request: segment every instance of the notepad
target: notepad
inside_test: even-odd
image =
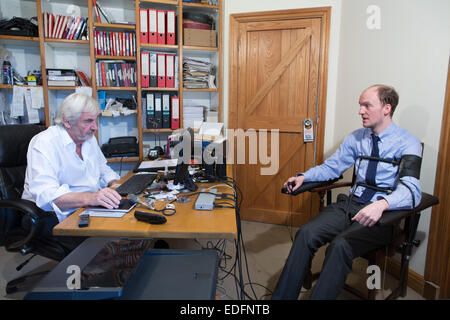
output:
[[[122,199],[120,202],[119,207],[114,209],[110,209],[100,206],[86,207],[85,212],[87,211],[92,212],[90,211],[97,212],[95,211],[102,212],[123,213],[125,213],[129,212],[137,204],[127,199]]]
[[[128,212],[122,212],[106,211],[102,211],[90,210],[88,209],[84,211],[83,214],[87,214],[91,217],[95,217],[112,218],[121,218]]]
[[[206,135],[219,136],[221,133],[222,129],[224,125],[223,123],[219,123],[203,122],[201,126],[200,125],[199,134],[202,135]]]
[[[170,169],[174,169],[177,165],[177,159],[168,159],[164,160],[144,161],[140,163],[138,167],[134,170],[135,172],[144,171],[152,171],[165,170],[165,168]]]

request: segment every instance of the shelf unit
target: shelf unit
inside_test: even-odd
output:
[[[134,21],[127,21],[135,24],[110,23],[96,22],[92,0],[52,0],[48,1],[40,0],[21,0],[21,2],[27,2],[29,6],[35,2],[35,14],[38,18],[39,37],[8,36],[0,34],[0,45],[7,48],[11,46],[33,47],[39,51],[40,57],[44,103],[44,118],[42,122],[47,126],[52,125],[52,116],[59,105],[55,105],[51,100],[52,95],[67,95],[78,87],[67,86],[47,86],[46,67],[63,68],[56,65],[49,65],[48,57],[50,50],[66,50],[70,52],[77,50],[84,51],[90,62],[89,68],[92,86],[92,96],[97,99],[99,90],[127,96],[135,95],[137,103],[137,113],[130,116],[136,118],[133,123],[139,143],[139,157],[135,157],[120,159],[108,159],[109,162],[132,162],[141,161],[147,156],[143,152],[143,145],[147,134],[170,134],[172,129],[147,129],[143,124],[143,117],[142,94],[146,92],[171,92],[176,93],[180,100],[180,127],[183,127],[183,106],[188,102],[195,102],[196,96],[201,95],[202,100],[215,101],[218,113],[218,120],[222,122],[222,32],[222,0],[218,0],[216,5],[211,5],[188,3],[181,0],[138,0],[134,1],[120,0],[104,0],[100,2],[107,10],[109,5],[118,8],[123,4],[128,6],[126,10],[134,11]],[[89,40],[72,40],[48,38],[44,38],[44,22],[41,14],[52,4],[80,7],[89,19],[88,28]],[[179,69],[175,71],[179,76],[179,88],[145,88],[141,86],[141,65],[140,56],[142,50],[158,51],[176,53],[179,58]],[[139,32],[140,28],[139,13],[140,8],[156,8],[176,11],[177,28],[176,45],[148,44],[140,43]],[[217,37],[217,47],[207,47],[183,45],[183,11],[207,13],[215,18]],[[111,87],[97,86],[95,68],[98,60],[122,60],[136,63],[136,87]],[[183,88],[183,60],[184,56],[195,57],[209,57],[216,63],[216,81],[217,89],[193,89]],[[129,32],[135,34],[136,51],[134,56],[116,56],[96,55],[94,44],[94,30],[104,30]],[[0,84],[0,90],[7,90],[12,91],[13,86]],[[99,125],[98,139],[102,129]],[[210,102],[209,107],[213,106]]]
[[[147,129],[143,123],[143,117],[142,94],[146,92],[175,92],[180,99],[180,121],[182,127],[183,111],[183,103],[185,99],[185,93],[202,93],[205,95],[209,95],[213,94],[218,102],[217,108],[219,113],[219,122],[222,118],[221,112],[222,74],[222,2],[218,1],[218,6],[185,3],[181,1],[163,0],[143,0],[139,1],[135,1],[136,33],[136,61],[138,73],[137,76],[137,86],[136,90],[137,94],[138,108],[137,124],[140,155],[139,160],[143,160],[146,155],[143,153],[143,146],[147,134],[169,134],[173,131],[170,129]],[[177,71],[179,75],[179,88],[142,87],[141,82],[141,61],[140,59],[142,50],[166,52],[176,53],[179,58],[179,68]],[[141,43],[139,34],[140,26],[139,12],[140,8],[153,8],[167,10],[175,10],[177,14],[177,43],[174,45]],[[195,52],[201,53],[214,54],[218,63],[216,77],[217,81],[217,89],[189,89],[183,88],[182,73],[183,75],[183,56],[186,51],[190,51],[190,56],[195,56]],[[217,16],[216,27],[217,25],[217,47],[184,46],[183,41],[183,10],[187,8],[190,10],[200,10]],[[94,26],[99,24],[94,22]]]

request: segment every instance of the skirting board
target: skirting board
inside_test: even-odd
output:
[[[423,292],[425,283],[425,280],[423,276],[410,269],[408,271],[408,286],[419,294],[423,296]],[[396,260],[391,257],[387,257],[387,272],[393,275],[394,276],[398,277],[400,273],[400,262]]]

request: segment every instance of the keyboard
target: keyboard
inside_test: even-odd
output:
[[[126,196],[129,194],[139,194],[143,192],[147,186],[153,182],[156,177],[156,173],[144,173],[140,174],[136,174],[134,175],[119,186],[116,190],[121,196]]]

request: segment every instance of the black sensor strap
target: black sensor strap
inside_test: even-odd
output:
[[[399,173],[399,178],[406,177],[404,176],[409,176],[413,177],[417,179],[420,179],[420,174],[422,158],[416,155],[403,155],[400,162]]]

